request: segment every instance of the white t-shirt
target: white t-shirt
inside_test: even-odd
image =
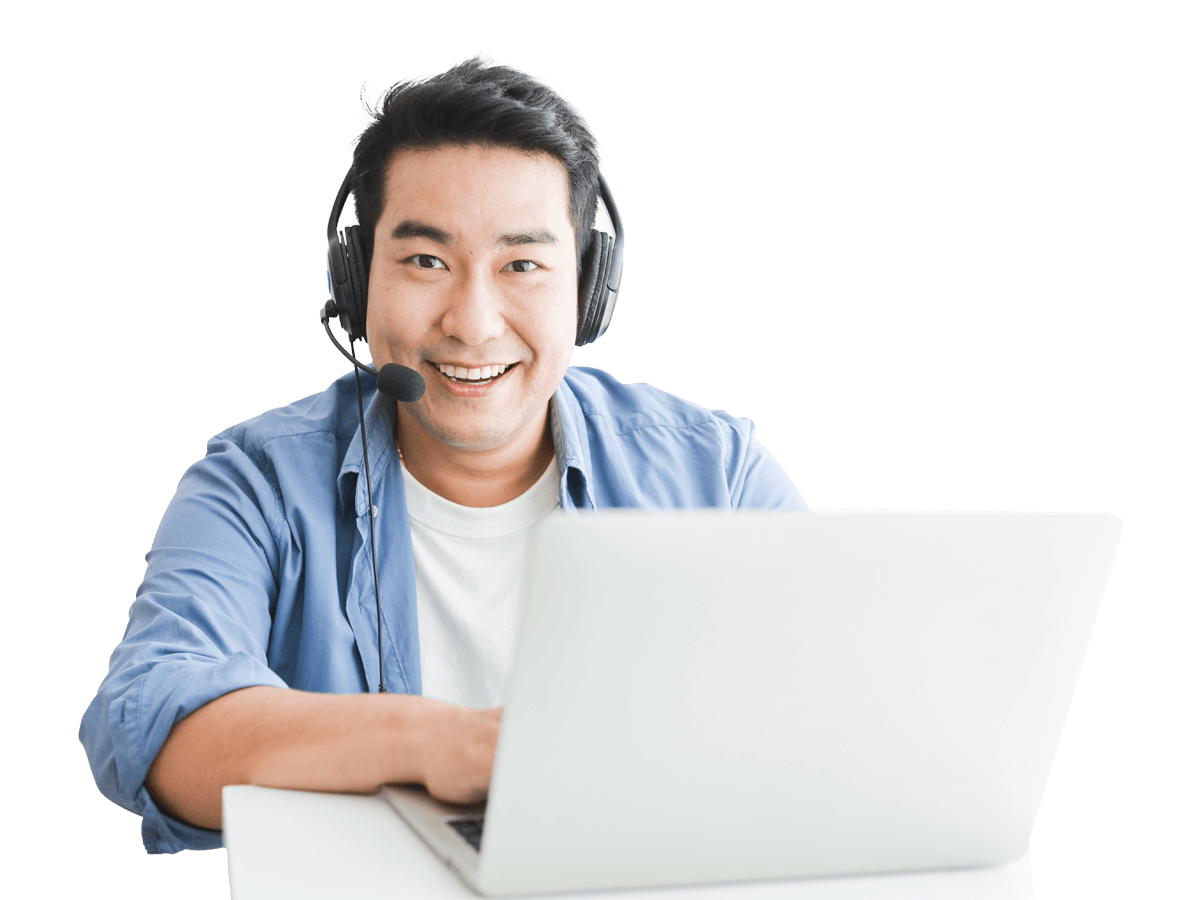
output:
[[[478,709],[503,705],[512,671],[524,588],[525,559],[531,527],[559,505],[558,467],[554,459],[537,482],[522,495],[500,506],[479,508],[460,506],[427,489],[403,468],[415,564],[419,640],[423,695]]]

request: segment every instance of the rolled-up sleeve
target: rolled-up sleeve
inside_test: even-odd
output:
[[[266,651],[277,593],[281,520],[278,493],[262,470],[231,440],[219,437],[210,442],[206,458],[188,469],[163,519],[147,559],[147,572],[131,610],[126,634],[110,658],[109,671],[83,718],[79,733],[99,789],[112,801],[142,816],[144,846],[151,853],[220,847],[220,833],[190,826],[160,811],[144,787],[145,776],[174,724],[208,702],[236,690],[255,685],[287,686],[267,664]]]

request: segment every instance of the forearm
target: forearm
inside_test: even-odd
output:
[[[446,723],[474,712],[414,695],[342,695],[311,693],[261,686],[235,691],[210,702],[176,724],[148,772],[146,786],[162,810],[191,824],[213,829],[221,828],[221,788],[229,783],[327,791],[370,792],[389,782],[425,782],[429,748],[452,737]]]

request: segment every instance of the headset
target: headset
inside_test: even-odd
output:
[[[365,340],[369,266],[362,244],[360,225],[351,225],[339,236],[337,225],[351,190],[354,172],[353,166],[345,177],[336,197],[327,227],[328,285],[331,297],[321,310],[321,321],[334,346],[354,365],[363,456],[363,474],[366,484],[370,528],[371,562],[376,602],[379,669],[379,693],[386,693],[383,660],[383,625],[375,547],[375,514],[367,448],[362,394],[359,369],[376,376],[378,391],[401,403],[417,402],[425,392],[425,381],[418,371],[396,364],[387,364],[377,370],[358,361],[354,354],[354,340]],[[594,228],[581,261],[579,285],[576,346],[582,346],[595,340],[607,330],[614,311],[622,272],[624,233],[620,217],[606,181],[598,174],[599,194],[614,230],[613,236]],[[334,336],[328,321],[335,316],[349,336],[351,349],[347,353]]]
[[[598,175],[599,194],[613,228],[613,235],[594,228],[582,258],[579,285],[576,346],[583,346],[597,339],[608,329],[615,307],[623,268],[624,233],[622,223],[610,190],[602,175]],[[338,192],[327,227],[329,288],[333,303],[328,315],[336,315],[351,341],[365,339],[369,265],[362,243],[360,225],[350,225],[339,236],[337,224],[352,188],[354,169],[350,168]]]

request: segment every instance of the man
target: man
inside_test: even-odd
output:
[[[316,790],[369,792],[388,782],[422,782],[437,798],[466,802],[486,795],[513,652],[525,545],[532,524],[559,506],[568,511],[621,507],[804,507],[792,483],[755,439],[751,423],[699,408],[646,386],[622,386],[600,371],[567,370],[577,333],[579,271],[590,241],[599,179],[594,142],[581,119],[559,97],[521,73],[472,60],[428,81],[394,87],[355,149],[353,185],[369,275],[364,330],[375,364],[400,363],[424,375],[427,391],[416,403],[388,399],[365,377],[368,490],[353,377],[341,378],[326,391],[232,428],[210,441],[207,457],[187,471],[158,531],[127,631],[80,729],[98,785],[108,797],[143,816],[143,841],[150,852],[220,846],[222,785],[243,783]],[[381,608],[377,614],[372,565],[377,566]],[[370,692],[381,670],[389,693]]]

